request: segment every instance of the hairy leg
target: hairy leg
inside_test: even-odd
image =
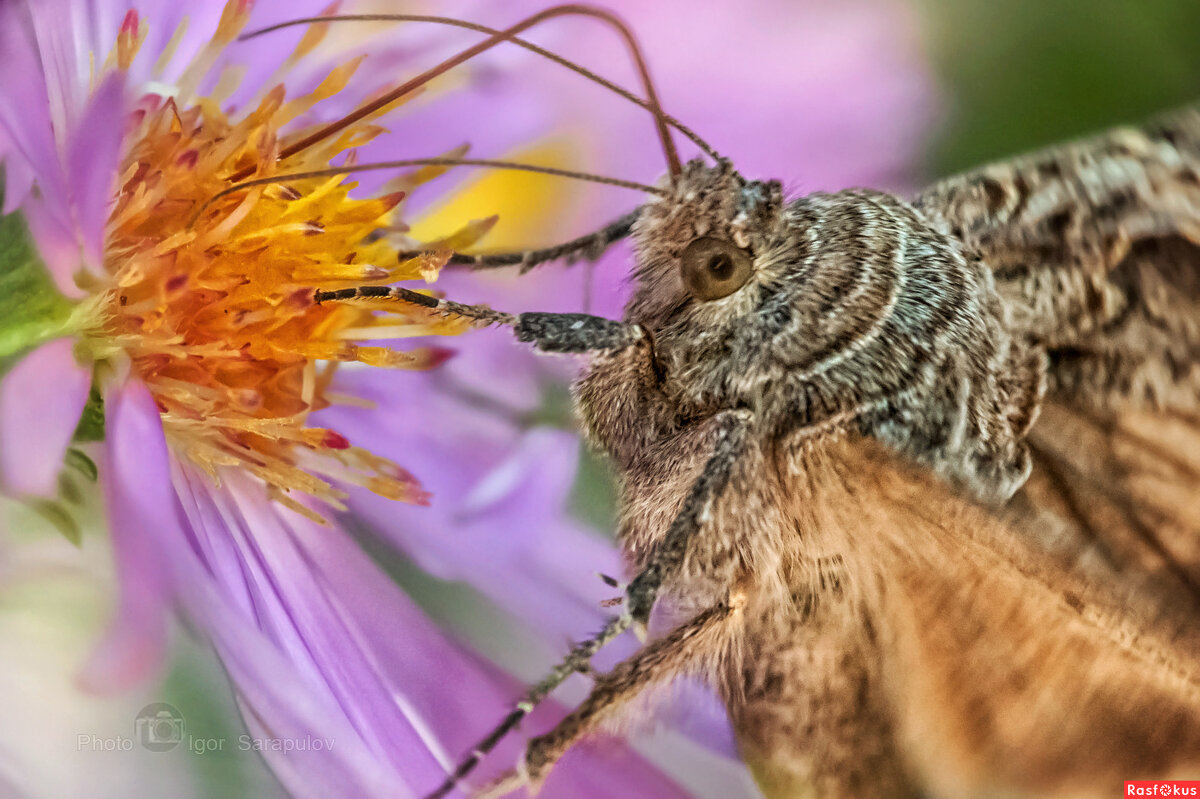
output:
[[[599,677],[588,697],[552,730],[529,741],[518,767],[506,773],[480,792],[479,797],[500,796],[519,787],[538,788],[551,769],[569,749],[604,723],[614,718],[645,690],[695,669],[699,659],[719,646],[740,603],[735,596],[702,612]]]
[[[622,350],[647,338],[645,331],[637,325],[581,313],[528,312],[517,315],[495,310],[483,305],[469,305],[442,299],[401,287],[377,286],[363,286],[330,291],[318,290],[313,295],[316,303],[382,300],[392,300],[421,307],[441,316],[458,317],[469,320],[478,328],[493,325],[511,326],[519,341],[532,344],[545,352],[566,353],[580,353]]]
[[[520,265],[519,273],[524,274],[538,265],[566,257],[568,265],[580,258],[594,262],[615,242],[628,237],[641,209],[636,209],[596,231],[561,244],[541,249],[516,252],[487,253],[475,255],[454,253],[448,262],[453,265],[469,265],[474,269],[486,269]],[[421,255],[421,250],[400,253],[400,261]]]
[[[427,799],[438,799],[445,796],[472,772],[481,759],[538,704],[573,673],[587,670],[591,659],[600,648],[630,627],[645,627],[662,585],[673,577],[682,566],[689,542],[697,536],[713,516],[712,509],[729,482],[735,464],[745,448],[749,415],[744,412],[726,412],[719,415],[712,453],[702,473],[695,481],[683,505],[653,556],[626,588],[622,613],[609,621],[597,635],[574,646],[567,657],[526,695],[492,732],[487,735]]]

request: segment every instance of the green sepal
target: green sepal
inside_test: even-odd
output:
[[[84,477],[90,482],[95,482],[98,480],[99,472],[97,465],[89,456],[79,449],[72,447],[65,452],[64,465]]]
[[[17,212],[0,217],[0,372],[4,371],[15,355],[68,333],[73,304],[60,294],[35,249],[24,218]]]
[[[104,404],[102,394],[93,386],[90,391],[89,395],[73,437],[73,442],[82,443],[104,440],[105,432]]]
[[[49,522],[71,543],[77,547],[82,545],[82,530],[74,516],[62,502],[47,500],[37,500],[30,503],[31,507],[41,516]]]

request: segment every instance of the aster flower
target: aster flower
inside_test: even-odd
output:
[[[61,486],[98,474],[121,592],[114,620],[80,677],[91,691],[116,691],[152,677],[162,665],[174,609],[211,642],[228,674],[249,732],[260,740],[332,739],[337,745],[314,752],[267,747],[263,755],[286,789],[298,796],[410,795],[440,781],[450,757],[473,734],[466,720],[498,714],[515,687],[440,633],[329,518],[353,486],[392,502],[424,503],[429,498],[404,468],[334,429],[312,425],[310,415],[341,400],[337,363],[410,370],[433,367],[444,355],[433,347],[398,349],[368,340],[461,332],[459,324],[400,307],[315,306],[311,289],[431,277],[439,264],[426,258],[399,260],[390,239],[375,232],[399,228],[397,191],[358,199],[343,178],[290,180],[218,197],[233,174],[277,175],[280,147],[328,109],[335,116],[364,98],[344,99],[359,61],[342,54],[332,64],[316,56],[325,27],[277,40],[290,50],[234,42],[255,11],[246,1],[199,5],[186,26],[166,3],[145,2],[140,12],[116,13],[105,2],[0,3],[0,158],[5,170],[4,280],[8,286],[0,337],[11,366],[0,383],[0,484],[8,495],[36,504],[69,526],[58,500]],[[601,774],[624,796],[678,796],[677,787],[627,752],[582,755],[556,779],[564,794],[580,792]],[[383,133],[375,117],[307,148],[288,160],[289,172],[323,167]]]

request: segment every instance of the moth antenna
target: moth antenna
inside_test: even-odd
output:
[[[333,22],[418,22],[445,25],[490,34],[501,33],[498,29],[450,17],[402,14],[349,14],[298,18],[282,22],[243,34],[238,40],[246,40],[293,26]],[[528,51],[554,62],[611,91],[625,99],[647,110],[654,111],[649,102],[577,63],[524,39],[509,36],[508,41]],[[659,110],[664,120],[715,161],[721,160],[720,154],[700,136],[676,118]]]
[[[668,164],[668,169],[673,185],[682,172],[682,165],[670,135],[656,90],[637,41],[627,26],[613,13],[603,9],[584,5],[560,5],[543,10],[467,49],[429,69],[382,96],[361,106],[356,110],[286,147],[279,153],[278,160],[284,160],[331,136],[392,103],[419,87],[479,54],[548,19],[564,16],[586,16],[601,20],[617,30],[628,46],[647,94],[647,99]],[[241,181],[253,174],[255,167],[251,166],[235,172],[229,179],[235,182]]]
[[[415,166],[470,166],[531,172],[631,189],[660,196],[667,196],[669,192],[660,188],[625,180],[565,169],[502,160],[446,157],[430,157],[357,164],[255,178],[238,182],[214,194],[201,205],[189,220],[189,229],[212,204],[230,194],[258,186],[284,183],[292,181],[347,175],[360,171],[374,171]]]

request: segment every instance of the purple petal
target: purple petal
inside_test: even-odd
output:
[[[330,739],[333,745],[307,751],[262,751],[274,772],[295,797],[387,795],[405,797],[414,795],[403,776],[373,751],[313,662],[321,657],[331,660],[336,670],[339,658],[363,659],[362,654],[349,650],[321,652],[315,640],[310,655],[307,640],[286,633],[291,610],[269,597],[273,575],[267,575],[263,587],[254,584],[262,567],[233,540],[234,527],[244,528],[245,519],[230,516],[232,497],[190,466],[176,462],[173,477],[183,512],[189,520],[189,535],[167,540],[165,550],[173,578],[173,588],[187,616],[213,643],[231,679],[250,734],[257,739],[295,741]],[[219,567],[198,547],[199,539],[215,539],[228,538],[218,557],[228,561]],[[254,595],[250,605],[230,600]],[[324,601],[320,595],[313,601],[319,605]]]
[[[169,0],[153,0],[136,4],[144,24],[150,28],[141,52],[130,68],[131,83],[138,84],[153,80],[170,84],[177,80],[199,52],[210,43],[225,4],[222,0],[183,4]],[[262,90],[271,88],[279,78],[275,71],[292,52],[307,28],[299,26],[271,33],[248,41],[235,41],[219,53],[214,65],[198,88],[199,95],[209,91],[227,66],[234,65],[245,74],[240,85],[229,98],[228,106],[243,108]],[[253,5],[245,33],[286,20],[318,15],[329,4],[329,0],[292,0],[286,4],[258,2]],[[284,79],[290,96],[316,85],[331,66],[320,57],[324,50],[319,50],[289,71]],[[150,69],[181,21],[187,19],[187,27],[161,77],[152,75]],[[336,51],[333,57],[338,62],[349,59],[350,54]],[[115,39],[117,28],[113,26],[110,40]],[[267,80],[273,76],[276,80],[268,85]]]
[[[705,745],[712,750],[732,760],[740,758],[732,727],[724,704],[711,687],[691,679],[680,679],[673,687],[672,703],[662,708],[660,719],[664,724]]]
[[[50,103],[38,54],[20,11],[20,3],[0,3],[0,51],[5,55],[0,61],[0,80],[6,89],[0,93],[0,128],[4,129],[7,140],[3,154],[6,163],[20,160],[24,161],[26,170],[32,173],[51,210],[65,219],[67,208],[66,184],[56,145],[55,132],[50,115]]]
[[[69,298],[79,298],[85,295],[75,283],[75,276],[82,266],[80,244],[76,233],[69,219],[62,216],[62,212],[71,213],[66,205],[60,208],[52,205],[49,200],[35,193],[26,199],[20,210],[24,215],[38,254],[60,293]]]
[[[315,524],[267,502],[261,483],[228,470],[219,489],[189,466],[177,466],[175,483],[194,536],[190,546],[171,545],[172,558],[185,609],[200,629],[212,637],[235,684],[251,733],[260,736],[333,739],[335,746],[326,751],[264,752],[276,774],[296,796],[365,795],[411,795],[440,783],[449,764],[506,711],[518,689],[446,640],[344,532]],[[554,778],[568,790],[560,795],[584,796],[586,787],[619,764],[624,795],[632,797],[681,796],[679,789],[638,759],[620,751],[584,757]],[[497,755],[495,768],[513,762],[520,741],[514,738]],[[533,723],[547,725],[563,711],[549,706]]]
[[[239,547],[243,565],[243,583],[254,601],[260,626],[346,709],[350,721],[379,758],[391,761],[412,779],[432,781],[441,769],[422,741],[420,731],[395,710],[393,695],[400,685],[389,686],[353,636],[335,601],[299,548],[295,538],[314,528],[318,536],[346,538],[296,516],[285,523],[281,515],[266,499],[260,486],[234,473],[225,478],[226,498],[233,501],[222,510],[226,519],[232,523],[227,530]]]
[[[309,525],[297,525],[296,538],[330,595],[337,598],[342,618],[364,648],[374,649],[383,680],[403,691],[407,713],[429,731],[445,750],[456,757],[466,752],[507,710],[520,689],[509,680],[500,680],[494,669],[486,669],[451,644],[391,581],[386,578],[349,539]],[[630,797],[666,797],[682,795],[678,787],[620,747],[608,747],[602,752],[586,752],[555,774],[555,795],[592,796],[596,779],[609,774],[614,795]],[[491,759],[494,769],[514,762],[519,740],[513,739]],[[562,715],[562,709],[549,706],[530,720],[531,729],[541,729]]]
[[[5,184],[4,189],[4,203],[0,209],[0,213],[7,215],[17,209],[26,198],[33,184],[34,174],[30,164],[22,157],[18,156],[6,158],[5,153],[8,148],[3,140],[0,140],[0,160],[4,165]],[[0,126],[0,136],[5,132]]]
[[[63,144],[69,133],[74,130],[87,93],[90,68],[89,55],[92,51],[92,35],[86,11],[82,4],[71,0],[40,0],[27,4],[45,84],[51,121],[59,142]]]
[[[52,498],[58,494],[58,477],[62,467],[64,454],[70,443],[88,396],[91,380],[90,370],[82,368],[75,361],[71,340],[61,339],[43,345],[20,360],[0,382],[0,485],[15,494]]]
[[[157,405],[144,384],[132,381],[105,393],[106,431],[101,477],[108,525],[111,535],[120,594],[114,621],[81,674],[80,681],[86,689],[98,692],[120,692],[145,680],[161,668],[166,650],[166,616],[168,608],[168,565],[161,550],[167,541],[180,535],[180,523],[170,479],[170,461]]]
[[[620,576],[623,567],[613,545],[595,533],[564,517],[579,458],[579,441],[573,434],[541,427],[523,435],[508,420],[494,417],[485,409],[448,394],[414,394],[385,373],[347,374],[339,389],[380,399],[381,413],[341,407],[324,411],[320,421],[347,435],[352,442],[367,441],[380,452],[403,452],[403,463],[417,468],[416,476],[433,495],[431,507],[402,506],[363,491],[353,494],[352,508],[384,536],[398,545],[424,568],[442,578],[464,580],[554,643],[595,627],[603,618],[599,603],[614,593],[595,576],[597,571]],[[401,412],[387,412],[397,396],[405,397]]]
[[[99,270],[103,262],[104,234],[113,198],[124,124],[125,104],[125,82],[123,73],[115,72],[106,78],[90,99],[77,129],[73,131],[68,157],[72,199],[87,265]]]
[[[71,130],[59,116],[67,114],[67,102],[78,93],[63,83],[64,76],[74,70],[60,64],[61,70],[55,73],[54,87],[47,86],[49,76],[43,64],[43,55],[52,64],[61,62],[66,56],[60,46],[67,32],[51,30],[54,26],[44,21],[39,26],[55,43],[53,53],[44,54],[39,51],[36,36],[22,10],[32,16],[48,13],[47,5],[26,9],[25,3],[0,3],[0,51],[5,55],[0,61],[0,82],[5,88],[0,95],[0,125],[7,140],[0,154],[6,170],[16,171],[18,193],[5,199],[5,210],[15,210],[19,202],[41,256],[61,292],[70,297],[79,297],[82,293],[75,287],[73,277],[80,264],[79,244],[59,145]],[[64,11],[58,15],[60,24],[69,20],[70,16]],[[30,194],[29,189],[31,180],[38,188],[38,192]]]

